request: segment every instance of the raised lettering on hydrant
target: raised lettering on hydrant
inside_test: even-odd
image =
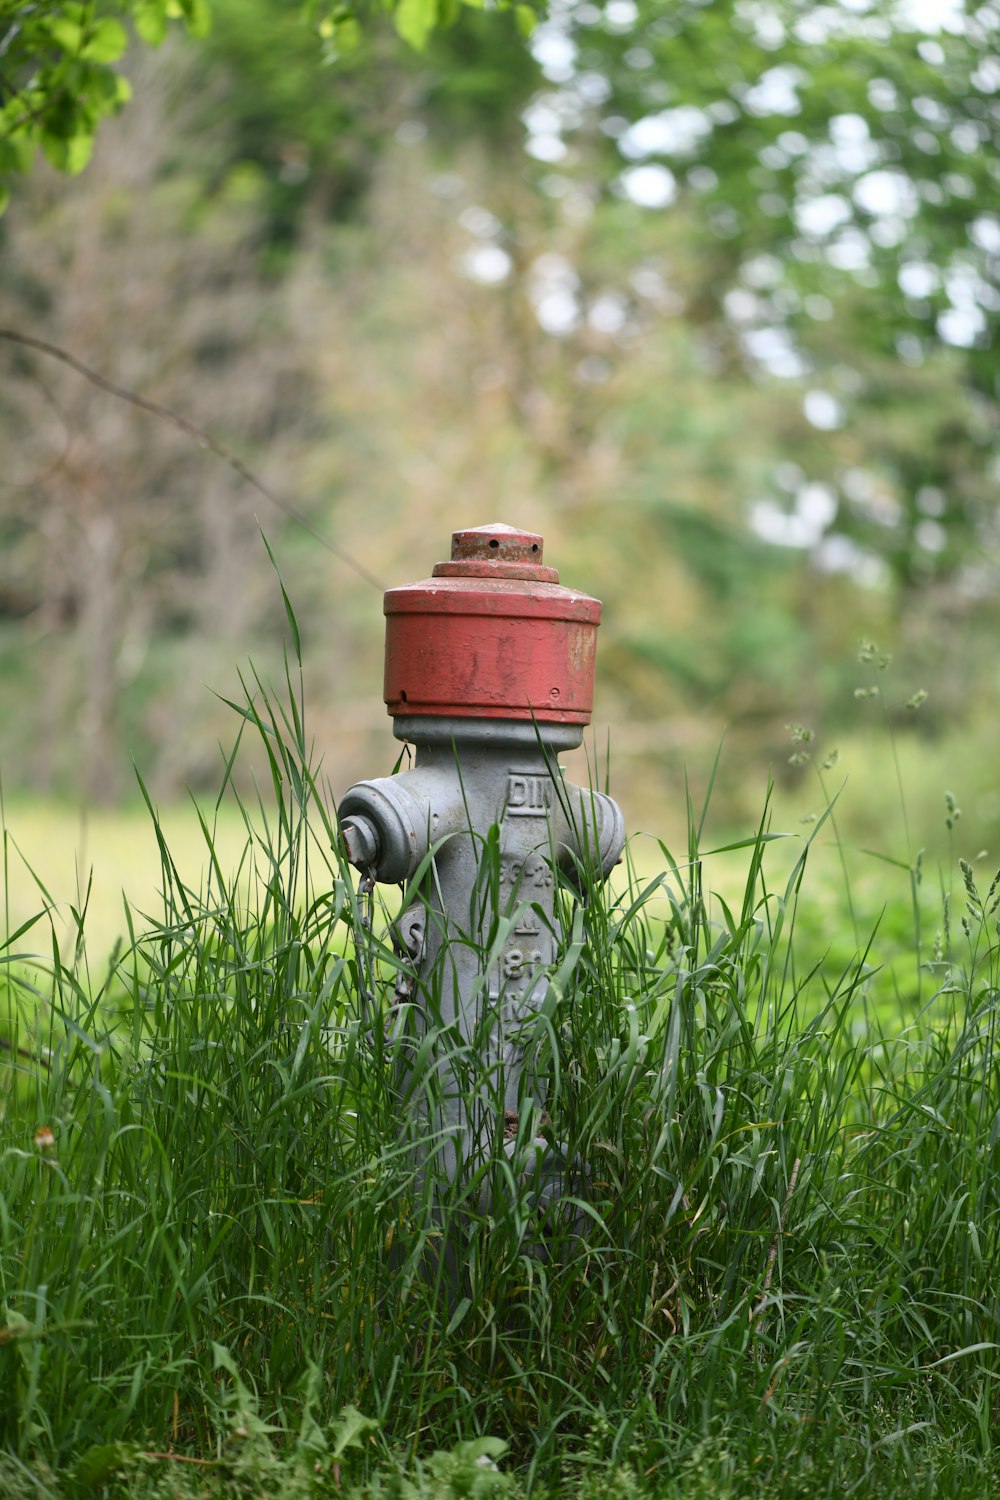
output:
[[[449,1177],[478,1165],[527,1131],[540,1154],[544,1087],[524,1066],[535,1020],[548,991],[547,971],[557,957],[556,871],[604,879],[620,856],[625,836],[621,812],[611,797],[569,784],[560,773],[558,754],[579,745],[592,711],[599,601],[559,585],[557,570],[542,565],[542,537],[498,524],[453,533],[451,560],[436,565],[431,579],[386,592],[385,698],[396,738],[416,746],[415,768],[392,777],[356,783],[337,809],[349,861],[378,881],[408,885],[395,939],[416,980],[396,987],[401,1011],[394,1026],[405,1079],[430,1032],[440,1041],[433,1063],[434,1084],[419,1111],[427,1154],[435,1154]],[[480,1087],[469,1089],[469,1052],[478,1060]],[[546,1170],[550,1195],[559,1169],[554,1162]]]

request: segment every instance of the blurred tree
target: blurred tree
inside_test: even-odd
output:
[[[166,37],[171,20],[180,19],[193,37],[207,37],[213,21],[210,0],[0,0],[0,213],[10,197],[3,176],[29,171],[38,146],[57,169],[76,175],[89,162],[100,121],[118,111],[130,97],[133,89],[119,67],[129,44],[128,22],[142,42],[157,47]],[[327,67],[357,52],[364,36],[380,32],[387,14],[399,36],[420,51],[438,26],[452,24],[465,4],[481,9],[483,0],[336,0],[296,0],[294,6],[250,2],[239,7],[239,24],[226,27],[223,42],[229,62],[236,66],[250,58],[271,85],[271,106],[283,99],[287,81],[274,68],[268,41],[279,39],[278,56],[308,47],[313,68]],[[512,11],[523,34],[533,28],[537,16],[529,4],[515,4]],[[329,113],[341,125],[351,113],[335,106]],[[222,5],[222,14],[235,23],[236,9]],[[511,0],[497,0],[496,10],[507,10]],[[300,93],[295,101],[301,115],[305,96]]]
[[[488,140],[493,148],[517,153],[523,132],[519,112],[541,80],[541,72],[526,45],[516,6],[485,13],[468,6],[441,7],[442,28],[423,52],[401,47],[389,26],[368,26],[349,51],[322,50],[306,26],[290,24],[286,6],[273,0],[214,0],[212,33],[190,58],[201,103],[199,128],[223,150],[204,175],[218,182],[231,164],[249,160],[259,166],[267,183],[270,209],[265,255],[277,266],[309,218],[341,222],[364,213],[365,195],[382,152],[393,143],[397,131],[432,131],[446,155],[453,141],[472,135]]]
[[[191,711],[202,710],[204,671],[219,648],[229,660],[252,621],[267,617],[268,584],[254,563],[258,542],[252,496],[223,465],[206,464],[197,448],[71,373],[15,349],[0,391],[0,426],[17,460],[7,467],[0,518],[4,542],[0,581],[0,613],[21,622],[11,644],[32,684],[34,750],[27,775],[37,788],[76,784],[90,799],[109,800],[121,793],[129,775],[123,744],[156,744],[146,768],[159,784],[202,774],[215,759],[214,736],[193,740],[187,731]],[[256,249],[268,203],[262,175],[247,163],[206,202],[198,175],[165,170],[174,132],[194,127],[175,68],[168,58],[142,64],[134,75],[142,95],[126,128],[102,131],[85,187],[39,171],[4,221],[3,319],[29,320],[94,367],[117,370],[132,386],[155,391],[166,403],[195,409],[202,422],[232,437],[264,472],[275,476],[290,443],[311,430],[310,383],[291,332],[294,284],[268,285]],[[153,703],[150,722],[138,732],[128,690],[140,673]],[[178,640],[200,640],[200,671],[176,661]]]
[[[864,573],[883,567],[907,590],[968,572],[970,552],[996,544],[1000,286],[1000,103],[1000,65],[996,60],[1000,10],[994,4],[933,6],[877,0],[836,7],[781,0],[570,3],[556,2],[530,43],[547,81],[524,113],[528,149],[543,192],[629,199],[661,222],[692,205],[702,273],[689,295],[687,314],[708,330],[722,367],[742,367],[759,380],[783,381],[827,451],[794,437],[783,478],[756,514],[768,540],[810,547],[822,566]]]
[[[539,526],[568,577],[606,598],[602,713],[616,722],[616,748],[655,796],[670,758],[707,754],[729,723],[744,753],[772,753],[785,720],[818,714],[833,686],[851,701],[856,635],[895,636],[933,694],[920,719],[954,716],[991,666],[996,613],[994,266],[989,263],[994,106],[962,11],[939,30],[918,29],[889,1],[838,9],[752,2],[637,8],[628,0],[554,8],[526,44],[514,16],[463,14],[416,55],[374,25],[353,53],[318,67],[316,41],[279,0],[214,0],[211,36],[151,58],[129,120],[108,124],[108,152],[75,184],[38,171],[5,221],[0,314],[40,329],[90,362],[218,429],[384,575],[398,578],[457,517],[499,514]],[[172,439],[19,356],[0,385],[0,427],[22,488],[5,488],[0,593],[0,672],[42,684],[42,708],[0,725],[35,779],[72,783],[56,747],[80,747],[88,786],[112,792],[132,745],[162,788],[215,778],[207,756],[218,732],[201,682],[245,649],[264,659],[280,626],[268,613],[270,579],[245,496]],[[287,563],[314,675],[316,736],[363,771],[379,651],[378,609],[308,540],[261,518]],[[966,629],[967,653],[941,671],[941,623]],[[938,157],[914,134],[953,98]],[[79,713],[77,738],[56,732]]]

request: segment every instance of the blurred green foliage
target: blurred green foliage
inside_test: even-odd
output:
[[[725,732],[754,793],[728,792],[733,813],[755,800],[761,763],[793,782],[785,723],[809,722],[831,742],[860,733],[858,638],[869,634],[896,655],[898,732],[965,744],[996,689],[997,576],[997,129],[994,6],[931,16],[884,1],[851,9],[731,0],[719,5],[552,4],[529,37],[524,15],[440,10],[422,53],[405,46],[372,10],[349,48],[330,36],[327,13],[269,0],[214,0],[210,34],[129,59],[135,99],[100,132],[92,166],[75,182],[38,170],[4,217],[0,320],[47,338],[216,433],[368,569],[394,583],[430,570],[454,526],[498,516],[539,528],[564,578],[604,598],[599,706],[626,795],[652,819],[676,802],[686,764],[707,763]],[[175,435],[24,351],[6,350],[0,382],[0,431],[11,458],[0,503],[0,682],[18,708],[0,727],[5,775],[12,784],[113,799],[128,789],[134,755],[163,795],[212,782],[226,715],[203,684],[230,691],[236,663],[250,652],[265,673],[277,667],[283,619],[254,519],[274,544],[303,625],[317,736],[340,783],[389,755],[379,702],[381,617],[376,593],[226,471]],[[989,829],[988,758],[971,756]],[[901,707],[918,688],[930,694],[918,713]]]
[[[465,5],[483,11],[483,0],[354,0],[232,4],[203,0],[1,0],[0,17],[0,212],[7,204],[10,189],[1,184],[4,174],[29,172],[38,146],[55,168],[74,175],[90,161],[98,126],[132,97],[132,87],[120,67],[132,33],[141,42],[157,48],[166,39],[171,21],[181,20],[192,37],[207,38],[216,24],[219,33],[209,53],[225,58],[227,68],[241,83],[230,98],[230,121],[252,150],[270,159],[290,140],[314,154],[319,143],[345,147],[345,169],[353,149],[364,147],[364,96],[333,71],[326,71],[326,86],[301,88],[305,73],[322,73],[357,55],[365,39],[374,34],[384,45],[389,22],[401,39],[420,52],[437,29],[454,25]],[[495,10],[507,12],[520,38],[531,33],[537,18],[532,5],[499,0]],[[348,134],[361,134],[361,140],[347,141]]]
[[[0,17],[0,212],[8,201],[9,189],[3,182],[4,174],[29,172],[39,146],[55,168],[75,175],[90,161],[95,134],[102,119],[117,112],[131,96],[131,86],[118,67],[130,40],[123,21],[129,20],[141,39],[154,47],[164,41],[171,19],[181,19],[193,36],[205,36],[211,20],[206,0],[62,0],[1,0]]]

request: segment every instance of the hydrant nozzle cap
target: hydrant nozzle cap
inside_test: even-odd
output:
[[[541,535],[498,523],[452,532],[451,561],[435,564],[433,577],[496,577],[559,584],[558,570],[542,566],[543,542]]]

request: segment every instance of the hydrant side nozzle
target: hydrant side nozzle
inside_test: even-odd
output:
[[[366,817],[359,815],[345,817],[341,823],[341,846],[349,863],[365,872],[375,870],[378,865],[381,848],[377,827]]]
[[[401,883],[411,876],[429,847],[426,814],[414,798],[408,795],[401,776],[357,783],[345,794],[338,807],[338,817],[345,832],[345,848],[353,847],[364,853],[375,843],[375,859],[364,863],[347,853],[351,863],[374,875],[378,881],[393,884]]]
[[[446,770],[418,767],[394,776],[359,782],[349,789],[339,804],[338,813],[342,828],[352,830],[347,834],[351,847],[370,854],[372,838],[377,846],[374,859],[365,864],[348,853],[351,863],[385,883],[399,884],[411,880],[434,843],[466,827],[468,814],[461,780],[450,765]],[[358,824],[364,824],[369,832],[359,831]]]
[[[583,793],[588,800],[592,794],[598,817],[597,844],[602,878],[607,879],[614,867],[620,862],[626,839],[626,831],[623,813],[615,800],[605,793]]]
[[[603,881],[619,861],[625,844],[626,834],[623,814],[614,799],[603,793],[579,787],[563,782],[563,812],[567,826],[564,837],[562,865],[571,870],[580,865],[588,867]]]

